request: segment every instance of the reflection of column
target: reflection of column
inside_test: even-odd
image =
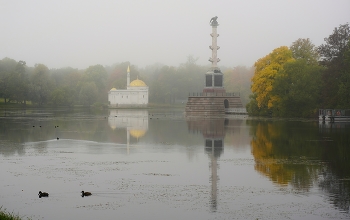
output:
[[[210,159],[209,165],[211,173],[210,172],[211,193],[211,197],[209,202],[211,211],[214,212],[217,210],[218,192],[218,185],[219,177],[217,172],[219,167],[217,160],[223,152],[224,146],[224,139],[226,130],[225,126],[226,122],[228,124],[228,118],[227,121],[223,118],[213,119],[208,118],[201,120],[188,118],[187,123],[189,131],[199,131],[202,133],[205,140],[204,147],[205,145],[205,151]]]
[[[208,154],[209,154],[210,158],[210,162],[211,174],[210,178],[211,186],[211,198],[210,200],[211,210],[215,212],[217,209],[217,198],[218,190],[217,186],[219,178],[218,177],[217,171],[219,167],[217,162],[217,158],[221,155],[223,148],[223,138],[219,138],[215,137],[217,138],[210,138],[205,140],[205,149]]]
[[[218,166],[217,165],[217,160],[214,153],[214,147],[212,147],[211,162],[211,183],[212,181],[211,188],[211,207],[213,211],[216,211],[217,207],[217,182],[218,178],[217,173]]]

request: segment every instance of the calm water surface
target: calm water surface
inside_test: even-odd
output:
[[[24,218],[41,219],[220,219],[350,219],[349,207],[350,203],[350,124],[320,124],[316,122],[260,120],[242,117],[215,118],[186,118],[181,110],[176,111],[154,110],[113,110],[102,112],[51,110],[0,110],[0,206],[8,211],[17,213]],[[40,190],[50,193],[49,198],[39,198],[37,194]],[[92,192],[92,196],[81,197],[81,190]]]

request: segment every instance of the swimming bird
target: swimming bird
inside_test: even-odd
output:
[[[47,192],[43,192],[39,191],[38,196],[39,194],[39,198],[44,197],[49,197],[49,194]]]
[[[90,192],[86,192],[82,191],[81,194],[82,192],[82,197],[87,196],[91,196],[93,194]]]

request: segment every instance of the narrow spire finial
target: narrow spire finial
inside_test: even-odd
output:
[[[128,67],[127,72],[130,73],[130,69],[128,64]]]

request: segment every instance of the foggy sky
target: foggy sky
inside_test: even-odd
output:
[[[167,65],[177,66],[186,61],[189,55],[198,58],[197,65],[209,65],[208,59],[211,55],[209,48],[211,44],[211,27],[208,23],[212,17],[218,16],[219,49],[218,56],[221,60],[219,66],[233,67],[239,65],[252,66],[256,60],[266,55],[276,48],[282,46],[289,46],[299,38],[309,38],[317,46],[325,43],[324,38],[329,36],[335,28],[350,21],[350,0],[262,0],[135,0],[89,0],[0,0],[0,58],[9,57],[17,61],[22,60],[26,61],[28,66],[33,66],[37,63],[45,64],[49,68],[60,68],[69,66],[75,68],[84,69],[95,64],[108,65],[128,61],[140,68],[157,62]]]

